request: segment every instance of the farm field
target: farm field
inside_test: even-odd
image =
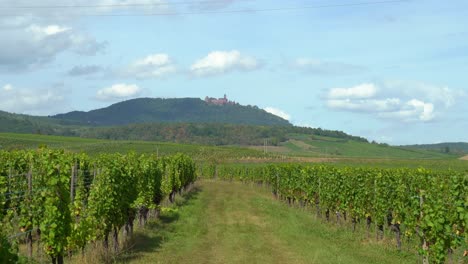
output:
[[[117,262],[122,263],[417,263],[417,255],[406,253],[398,253],[390,240],[377,242],[367,239],[364,234],[357,237],[344,227],[326,225],[316,218],[312,212],[298,208],[290,207],[273,199],[270,191],[261,187],[234,182],[202,180],[190,198],[178,200],[179,206],[161,215],[161,219],[136,232],[136,240],[130,252],[122,256]]]
[[[220,147],[189,144],[182,144],[162,142],[142,141],[112,140],[93,139],[73,137],[27,134],[5,133],[0,133],[0,149],[8,150],[11,149],[36,149],[37,147],[46,145],[47,147],[55,149],[63,149],[74,152],[83,152],[92,155],[97,155],[101,153],[126,153],[132,151],[139,153],[157,153],[160,155],[170,155],[179,152],[183,152],[196,159],[197,157],[204,158],[214,155],[220,158],[262,157],[263,153],[259,151],[237,147]]]
[[[183,152],[199,161],[214,161],[218,163],[228,162],[247,164],[254,163],[277,162],[320,163],[332,163],[338,166],[391,167],[408,167],[412,168],[423,167],[433,169],[443,169],[468,170],[468,163],[464,157],[459,160],[459,156],[442,154],[430,151],[401,149],[357,142],[337,143],[335,139],[324,137],[316,137],[315,143],[295,140],[296,147],[291,149],[286,146],[278,147],[269,147],[270,152],[265,154],[262,147],[218,146],[211,146],[191,144],[182,144],[163,142],[93,139],[74,137],[8,133],[0,133],[0,150],[21,149],[35,149],[39,146],[44,145],[56,149],[63,149],[74,152],[84,152],[92,156],[102,153],[126,153],[132,151],[139,153],[157,153],[161,155],[169,155],[179,152]],[[307,144],[314,144],[321,141],[323,151],[334,149],[330,147],[323,147],[330,141],[335,147],[348,148],[351,154],[347,155],[327,155],[316,152],[315,147]],[[363,157],[353,155],[352,153],[358,153],[362,148]],[[306,147],[311,150],[315,152],[305,151]]]
[[[267,151],[277,154],[289,156],[316,157],[343,158],[341,157],[364,158],[378,158],[423,159],[452,159],[458,157],[456,154],[447,154],[434,151],[430,151],[419,149],[411,149],[403,147],[391,146],[383,144],[372,144],[350,140],[313,135],[297,134],[292,134],[288,136],[292,139],[282,143],[278,146],[271,146],[267,147]],[[257,150],[264,150],[264,146],[250,147]]]
[[[40,229],[43,237],[51,223],[40,215],[30,224],[21,224],[28,210],[38,210],[42,199],[51,203],[50,208],[64,206],[73,213],[72,219],[51,219],[65,229],[71,222],[77,229],[72,232],[64,230],[63,240],[57,242],[53,233],[50,243],[58,243],[57,252],[45,250],[49,255],[64,257],[64,247],[76,252],[81,244],[84,255],[75,254],[65,262],[80,263],[110,262],[127,263],[244,263],[249,262],[264,263],[417,263],[421,261],[419,236],[442,247],[427,251],[431,259],[446,260],[448,245],[452,245],[454,258],[461,261],[465,244],[465,209],[467,161],[458,158],[404,159],[398,156],[394,158],[323,157],[279,156],[240,147],[224,147],[138,141],[117,141],[51,136],[0,134],[2,149],[35,149],[39,146],[49,146],[35,151],[3,153],[5,159],[0,176],[1,204],[6,212],[3,224],[9,227],[6,237],[16,241],[22,259],[27,255],[26,242],[39,241],[38,237],[21,238],[23,230]],[[88,207],[87,197],[106,196],[98,190],[110,187],[116,190],[125,186],[130,195],[123,206],[118,222],[113,222],[114,234],[122,233],[120,242],[112,241],[113,251],[96,251],[96,242],[100,245],[109,234],[110,228],[104,237],[99,228],[93,228],[87,223],[98,223],[100,219],[96,205]],[[163,158],[179,152],[194,156],[190,179],[199,178],[196,189],[181,196],[175,204],[169,203],[189,185],[182,166],[184,158]],[[153,219],[145,226],[137,228],[133,236],[123,231],[141,215],[141,208],[160,210],[159,218]],[[82,202],[69,205],[68,197],[73,200],[75,187],[83,188],[80,192],[90,192],[91,196],[81,195]],[[395,247],[401,240],[394,237],[405,235],[402,252]],[[41,198],[34,198],[28,188],[39,189]],[[80,210],[89,211],[91,215],[82,223]],[[60,188],[65,198],[57,200],[54,188]],[[147,154],[139,157],[134,154],[118,155],[113,152]],[[32,179],[33,187],[27,187],[26,176]],[[413,199],[421,196],[425,205]],[[425,228],[426,233],[417,233],[419,228]],[[71,184],[79,174],[79,183]],[[434,226],[435,220],[445,225]],[[41,253],[39,260],[49,257]],[[420,221],[420,214],[425,214],[424,221]],[[72,152],[85,152],[89,155],[76,154]],[[390,230],[397,225],[398,233]],[[48,171],[48,177],[44,178],[44,170]],[[20,230],[18,239],[14,230]],[[445,200],[451,205],[442,205]],[[132,181],[139,181],[134,187]],[[297,146],[306,144],[295,142]],[[54,181],[60,177],[60,183]]]

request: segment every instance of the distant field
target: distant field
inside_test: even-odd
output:
[[[468,170],[467,156],[461,159],[457,156],[423,150],[410,150],[401,148],[343,140],[317,136],[309,137],[302,135],[296,135],[296,139],[287,142],[281,146],[268,146],[266,155],[263,146],[251,147],[225,146],[213,146],[146,141],[108,140],[73,137],[54,136],[30,134],[0,133],[0,149],[33,149],[45,144],[51,148],[61,148],[74,152],[84,152],[90,155],[97,155],[101,153],[114,152],[126,153],[132,151],[139,153],[158,153],[162,155],[169,155],[179,152],[183,152],[198,160],[222,162],[249,163],[282,162],[317,163],[333,163],[339,166],[390,167],[422,167],[434,169],[445,169]]]
[[[412,149],[401,147],[395,147],[382,144],[372,144],[351,140],[301,134],[290,134],[291,139],[286,142],[282,143],[278,146],[266,146],[267,153],[268,152],[280,155],[292,156],[311,157],[342,158],[340,157],[363,158],[421,159],[454,159],[460,156],[419,149]],[[262,151],[266,150],[264,146],[256,146],[250,148]]]
[[[262,152],[250,149],[237,147],[227,147],[207,146],[191,144],[181,144],[162,142],[140,141],[112,140],[106,140],[71,137],[40,135],[29,134],[0,133],[0,149],[33,149],[43,145],[53,148],[62,148],[74,152],[84,152],[93,155],[97,155],[101,153],[115,152],[126,153],[132,151],[139,153],[158,153],[161,155],[167,155],[179,152],[183,152],[195,158],[211,159],[211,157],[219,159],[232,158],[259,157],[265,156]]]

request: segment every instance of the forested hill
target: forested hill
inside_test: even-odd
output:
[[[53,127],[57,127],[57,120],[55,120],[45,117],[32,116],[19,114],[15,114],[6,112],[0,110],[0,132],[30,133],[35,133],[42,130],[49,132],[53,131]]]
[[[411,145],[403,146],[408,148],[419,149],[435,151],[445,153],[465,154],[468,153],[468,143],[466,142],[445,142],[447,143],[427,144],[415,145]]]
[[[228,101],[223,105],[218,105],[193,98],[169,99],[158,99],[142,98],[117,103],[105,108],[84,112],[77,111],[48,117],[8,113],[0,110],[0,132],[6,132],[83,137],[89,138],[158,141],[215,145],[262,145],[266,139],[270,145],[276,145],[287,141],[295,134],[323,136],[345,140],[367,142],[365,138],[349,135],[341,131],[337,131],[315,128],[295,127],[286,120],[271,114],[255,106],[243,106]]]
[[[283,142],[287,141],[296,135],[313,136],[311,135],[340,139],[344,142],[351,140],[357,142],[368,142],[365,138],[349,135],[341,131],[325,130],[318,128],[313,128],[289,126],[269,126],[226,124],[202,123],[142,123],[119,126],[107,127],[84,127],[80,129],[74,129],[73,134],[82,137],[91,138],[121,140],[135,140],[158,141],[185,143],[194,143],[212,145],[262,145],[267,138],[269,145],[278,145]]]
[[[230,104],[220,105],[210,104],[198,98],[175,98],[171,99],[153,98],[141,98],[124,101],[114,104],[107,107],[86,112],[78,111],[52,116],[51,118],[69,121],[77,124],[86,125],[109,126],[143,123],[217,123],[234,124],[257,125],[270,125],[289,126],[291,125],[288,121],[267,112],[255,106],[244,106],[237,104]]]

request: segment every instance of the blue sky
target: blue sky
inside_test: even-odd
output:
[[[5,0],[0,3],[0,38],[2,42],[0,52],[0,109],[9,112],[46,115],[76,110],[90,110],[135,97],[221,97],[226,93],[230,99],[245,105],[255,105],[288,119],[297,125],[340,130],[372,140],[394,144],[431,143],[451,141],[468,141],[468,62],[468,1],[399,1],[311,0],[307,1],[221,0],[200,1],[132,0],[88,0],[60,1]]]

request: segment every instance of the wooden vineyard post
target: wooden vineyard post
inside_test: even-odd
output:
[[[376,235],[376,239],[378,242],[378,226],[377,224],[378,220],[377,220],[375,207],[374,208],[374,214],[373,216],[375,224],[375,227],[374,227]],[[374,178],[374,202],[373,200],[374,207],[376,203],[377,189],[377,180],[378,179]],[[369,223],[369,227],[370,229],[370,225]]]
[[[70,199],[72,205],[74,201],[75,191],[76,173],[76,169],[77,165],[75,160],[74,166],[73,164],[71,172],[70,189]]]
[[[422,239],[423,258],[423,264],[429,264],[428,253],[428,245],[425,236],[424,231],[420,230]],[[423,194],[423,190],[420,190],[420,197],[419,195],[420,201],[420,221],[422,221],[424,215],[423,212],[423,207],[424,201]]]
[[[96,166],[94,163],[93,170],[93,183],[94,181],[95,180],[97,171],[96,170]]]
[[[280,198],[279,197],[279,175],[277,171],[276,174],[276,192],[275,196],[276,194],[276,199]]]
[[[70,202],[72,206],[74,204],[75,190],[75,186],[77,170],[77,162],[75,161],[71,169],[70,188]],[[68,251],[68,257],[71,258],[72,256],[72,251],[70,248]],[[75,218],[77,218],[76,216]]]
[[[320,202],[321,198],[321,179],[319,175],[318,180],[318,195],[317,195],[315,203],[316,203],[316,213],[318,218],[321,218]]]
[[[32,259],[33,244],[32,235],[32,227],[32,221],[31,204],[33,199],[32,198],[32,164],[27,174],[28,188],[28,203],[29,209],[28,207],[29,219],[29,223],[31,223],[29,227],[31,229],[27,229],[27,243],[28,259]]]
[[[8,189],[11,190],[11,185],[12,171],[11,167],[9,167],[8,182]]]

